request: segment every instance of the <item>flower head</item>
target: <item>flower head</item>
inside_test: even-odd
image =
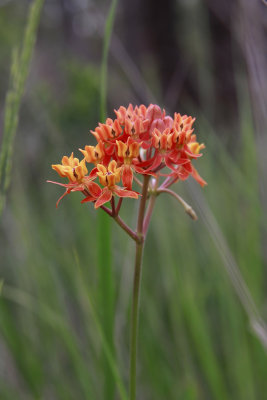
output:
[[[132,189],[134,179],[140,183],[139,175],[152,175],[158,179],[162,176],[167,178],[168,186],[179,180],[184,180],[191,176],[203,187],[206,183],[199,175],[192,163],[202,155],[201,150],[205,148],[204,144],[198,142],[193,127],[195,119],[190,116],[177,113],[172,116],[167,115],[165,110],[154,104],[135,106],[131,104],[127,107],[120,107],[115,111],[116,119],[107,118],[105,123],[99,123],[95,130],[90,131],[98,143],[94,146],[88,145],[80,150],[84,157],[81,161],[72,155],[63,157],[61,164],[53,164],[52,168],[63,178],[68,178],[68,183],[52,182],[67,188],[59,200],[67,194],[73,191],[81,191],[85,197],[84,202],[94,202],[97,208],[110,201],[114,196],[138,198],[138,193]],[[93,164],[92,171],[88,174],[88,164]],[[168,168],[168,172],[161,172],[166,167]],[[99,179],[100,186],[94,180]],[[122,186],[117,185],[122,181]]]

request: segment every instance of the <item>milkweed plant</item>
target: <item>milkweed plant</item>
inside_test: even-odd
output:
[[[199,174],[191,162],[202,156],[200,152],[205,146],[197,141],[193,126],[195,118],[177,113],[172,117],[168,115],[157,105],[151,104],[147,107],[143,105],[133,107],[131,103],[127,108],[121,106],[118,110],[114,110],[116,115],[115,119],[107,118],[105,123],[101,123],[91,132],[97,142],[96,146],[86,145],[84,149],[79,149],[83,157],[81,161],[72,154],[62,158],[61,164],[53,164],[52,168],[63,178],[67,178],[69,183],[51,182],[65,188],[63,195],[57,200],[57,206],[62,198],[73,192],[81,192],[84,197],[81,203],[93,203],[95,210],[100,208],[116,221],[121,228],[135,241],[136,247],[133,287],[131,324],[130,354],[129,391],[130,400],[136,400],[136,368],[138,323],[140,288],[143,249],[156,198],[161,194],[165,193],[174,197],[181,203],[185,210],[193,219],[198,219],[194,211],[178,194],[169,188],[179,180],[184,181],[191,175],[201,186],[205,186],[206,182]],[[139,201],[136,229],[129,227],[120,215],[122,203],[125,198],[131,198]]]

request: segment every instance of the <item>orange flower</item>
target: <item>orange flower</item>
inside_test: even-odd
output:
[[[111,200],[114,195],[121,197],[128,197],[137,199],[139,194],[137,192],[125,189],[116,185],[120,181],[121,177],[121,168],[117,168],[117,164],[115,160],[112,160],[109,164],[107,168],[103,164],[98,164],[97,167],[98,172],[96,173],[98,177],[100,182],[104,187],[99,194],[97,200],[92,196],[87,196],[82,202],[82,203],[86,202],[90,202],[96,200],[95,205],[95,209],[100,207]]]
[[[114,110],[120,123],[120,124],[124,126],[124,133],[128,136],[130,135],[133,139],[138,140],[145,140],[149,139],[149,121],[146,116],[147,108],[143,105],[134,108],[130,103],[127,109],[121,106],[118,110]]]
[[[90,163],[94,163],[95,165],[102,162],[104,160],[105,156],[105,150],[104,143],[101,139],[98,144],[95,146],[90,146],[86,145],[84,150],[80,149],[79,150],[81,151],[85,158],[86,162]]]
[[[136,106],[134,109],[132,104],[130,103],[127,109],[123,106],[121,106],[118,110],[114,110],[118,120],[121,125],[125,125],[126,120],[130,121],[137,118],[138,117],[142,120],[146,120],[146,115],[147,109],[144,105]]]
[[[161,132],[156,128],[155,128],[152,134],[152,146],[153,146],[163,155],[170,151],[172,147],[173,143],[172,140],[173,136],[173,132],[168,128]]]
[[[98,164],[97,167],[97,171],[98,169],[97,175],[101,184],[104,186],[112,187],[117,183],[120,181],[120,176],[121,168],[117,168],[117,164],[115,160],[114,160],[109,163],[108,167],[107,169],[104,165]]]
[[[191,153],[192,154],[200,156],[199,155],[200,151],[205,148],[205,146],[202,142],[202,144],[199,144],[196,140],[196,135],[192,135],[191,138],[190,142],[188,143],[188,147]]]
[[[85,159],[80,162],[78,158],[74,158],[72,152],[70,157],[64,156],[62,159],[62,164],[56,164],[52,165],[52,168],[57,171],[60,176],[62,177],[66,177],[68,178],[70,182],[75,182],[83,179],[83,178],[88,172],[88,171],[85,164]]]
[[[119,159],[123,159],[124,164],[126,164],[130,165],[132,162],[133,158],[137,158],[139,154],[139,149],[141,145],[141,143],[139,143],[133,140],[129,137],[126,143],[124,143],[121,141],[116,141],[117,147],[117,151],[118,157]]]
[[[128,137],[126,144],[121,141],[116,141],[117,147],[117,152],[118,160],[122,163],[121,168],[121,175],[123,184],[125,188],[131,190],[132,188],[133,177],[133,173],[136,172],[140,174],[144,174],[155,175],[151,171],[147,171],[139,166],[140,163],[138,159],[141,145],[142,147],[142,142],[137,142],[132,139],[132,137]]]
[[[115,139],[120,135],[122,131],[122,127],[120,125],[118,120],[114,120],[114,122],[112,119],[108,118],[105,124],[99,123],[99,126],[95,128],[95,132],[91,130],[91,132],[99,142],[101,140],[105,142],[108,141]]]
[[[84,202],[90,201],[95,202],[95,208],[99,207],[111,200],[113,196],[138,198],[138,193],[132,190],[134,174],[146,175],[148,174],[157,177],[166,176],[168,186],[179,180],[185,180],[191,175],[202,187],[207,183],[202,179],[192,164],[193,160],[202,156],[201,151],[205,146],[197,141],[193,126],[195,119],[190,116],[177,113],[172,117],[166,114],[165,110],[154,104],[136,106],[130,104],[127,108],[122,106],[115,110],[116,119],[107,118],[105,123],[99,123],[95,130],[90,132],[95,136],[98,143],[94,146],[87,146],[80,150],[84,157],[82,161],[74,157],[72,152],[71,157],[63,156],[61,164],[52,165],[53,169],[57,171],[60,176],[68,178],[69,183],[65,184],[53,182],[66,188],[66,191],[60,199],[72,191],[82,191],[86,197]],[[88,175],[86,162],[96,165]],[[161,173],[164,166],[170,169],[169,174]],[[94,182],[97,177],[102,187]],[[117,186],[121,179],[123,187]]]
[[[78,158],[74,158],[72,153],[70,157],[64,156],[62,159],[62,164],[55,164],[51,167],[58,172],[61,177],[66,177],[70,180],[68,184],[59,183],[61,182],[47,181],[47,182],[55,184],[62,186],[66,188],[66,190],[62,196],[58,200],[56,204],[57,207],[62,198],[68,194],[75,191],[80,191],[88,196],[89,194],[95,198],[99,196],[101,190],[97,184],[92,181],[96,178],[95,170],[92,170],[89,176],[85,176],[88,172],[85,163],[85,158],[80,162]]]

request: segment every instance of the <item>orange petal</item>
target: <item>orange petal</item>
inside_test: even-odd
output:
[[[62,177],[66,177],[66,167],[65,169],[64,165],[58,164],[53,164],[52,166],[52,170],[53,169]]]
[[[103,174],[104,176],[107,172],[107,170],[104,165],[100,164],[97,164],[96,169],[97,167],[97,169],[101,175]]]
[[[117,162],[114,160],[113,160],[109,163],[108,167],[108,171],[112,173],[115,173],[117,168]]]
[[[123,158],[126,157],[127,145],[121,141],[116,141],[117,146],[117,150],[118,156],[119,157]]]

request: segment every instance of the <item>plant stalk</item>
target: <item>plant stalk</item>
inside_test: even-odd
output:
[[[135,269],[134,274],[133,294],[132,305],[131,328],[130,356],[130,400],[136,400],[136,373],[137,351],[137,339],[138,335],[139,315],[139,306],[140,290],[141,276],[142,258],[144,245],[144,241],[141,243],[136,243]]]
[[[130,354],[130,371],[129,388],[129,392],[130,400],[136,400],[136,373],[137,351],[138,328],[139,322],[139,312],[140,290],[141,277],[142,265],[142,259],[145,240],[144,235],[144,219],[146,202],[147,198],[148,187],[150,176],[144,176],[144,180],[142,193],[142,197],[140,201],[140,205],[139,209],[137,227],[137,236],[139,240],[136,241],[135,269],[134,274],[132,305],[131,324]]]

